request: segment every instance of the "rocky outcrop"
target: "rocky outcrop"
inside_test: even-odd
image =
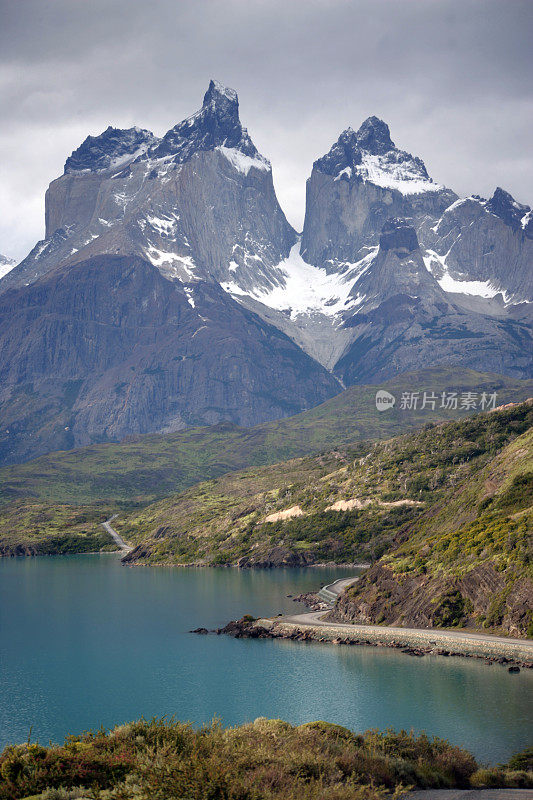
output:
[[[533,606],[533,583],[525,577],[513,584],[512,593],[506,590],[507,583],[505,575],[496,571],[492,563],[488,562],[474,567],[462,577],[454,577],[445,573],[406,575],[393,572],[386,564],[378,563],[362,576],[356,586],[341,595],[328,618],[338,622],[424,628],[447,627],[479,627],[479,619],[492,618],[491,625],[515,637],[524,637],[530,620],[530,613]],[[494,616],[494,609],[501,597],[501,614]]]

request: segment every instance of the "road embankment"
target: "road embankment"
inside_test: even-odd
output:
[[[378,626],[349,625],[321,621],[321,613],[314,612],[285,618],[265,618],[252,621],[246,619],[230,623],[220,631],[236,637],[282,639],[304,642],[317,642],[338,645],[361,645],[394,648],[413,656],[435,655],[479,658],[491,663],[499,663],[533,669],[533,642],[528,640],[510,639],[477,633],[428,629],[389,628]]]

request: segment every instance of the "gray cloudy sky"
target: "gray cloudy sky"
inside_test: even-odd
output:
[[[44,193],[49,182],[61,173],[66,156],[89,134],[97,134],[110,124],[121,128],[137,124],[160,134],[198,108],[211,76],[238,90],[242,118],[259,150],[271,159],[279,199],[291,223],[302,228],[306,180],[314,159],[323,154],[346,126],[356,127],[373,113],[388,121],[395,144],[423,158],[432,177],[462,194],[490,194],[500,184],[522,202],[533,203],[531,137],[533,114],[532,50],[533,0],[0,0],[0,80],[3,116],[0,132],[0,251],[21,259],[44,232]]]

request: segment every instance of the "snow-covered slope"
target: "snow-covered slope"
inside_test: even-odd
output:
[[[514,305],[533,301],[533,223],[530,207],[516,202],[509,193],[498,187],[488,201],[476,195],[459,200],[450,205],[433,225],[424,224],[421,238],[425,246],[427,267],[446,291],[493,299],[499,294],[504,305]]]
[[[0,253],[0,279],[12,270],[16,265],[16,261],[5,256]]]

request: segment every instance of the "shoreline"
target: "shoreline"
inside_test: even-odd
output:
[[[144,568],[145,567],[152,568],[166,567],[189,568],[193,568],[198,569],[202,568],[211,569],[215,568],[232,569],[237,569],[243,571],[265,571],[285,569],[324,569],[328,568],[349,569],[368,569],[371,565],[367,563],[350,563],[324,562],[301,565],[282,564],[269,566],[240,566],[236,563],[218,564],[199,562],[180,563],[172,562],[159,562],[150,564],[146,563],[131,563],[125,562],[123,566]]]
[[[299,617],[309,617],[309,621],[292,621],[292,617],[280,618],[261,618],[253,621],[243,620],[232,622],[217,631],[238,638],[282,639],[301,642],[313,642],[336,645],[385,647],[399,650],[408,655],[421,657],[427,655],[466,657],[481,659],[490,664],[497,663],[510,665],[510,671],[516,671],[521,668],[533,669],[533,640],[507,639],[490,634],[431,629],[395,628],[320,622],[315,614],[303,615]]]

